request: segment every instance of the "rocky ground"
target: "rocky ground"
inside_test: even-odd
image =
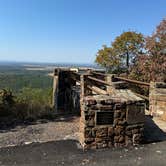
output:
[[[146,117],[145,132],[145,143],[139,146],[127,148],[110,149],[106,149],[93,151],[83,151],[80,146],[78,140],[79,117],[73,116],[62,116],[64,117],[59,117],[53,120],[48,120],[44,119],[31,123],[22,123],[13,125],[13,127],[3,126],[1,123],[0,132],[0,166],[38,166],[50,165],[48,166],[73,165],[77,166],[82,165],[95,166],[134,165],[151,165],[149,166],[158,165],[165,166],[166,160],[166,122],[162,121],[157,118],[153,118],[153,119],[149,116]]]
[[[3,147],[13,146],[20,145],[29,144],[33,142],[44,142],[69,139],[77,140],[79,128],[79,117],[75,116],[62,116],[64,117],[60,117],[53,119],[55,120],[42,119],[35,122],[27,122],[15,124],[12,123],[10,127],[1,125],[0,130],[0,148]]]

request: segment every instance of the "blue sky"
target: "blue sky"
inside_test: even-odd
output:
[[[56,62],[93,63],[98,49],[105,44],[110,45],[111,41],[113,41],[116,36],[121,34],[124,31],[133,30],[141,32],[145,35],[149,35],[154,31],[156,26],[166,15],[166,0],[0,0],[0,61],[16,61],[39,62]]]

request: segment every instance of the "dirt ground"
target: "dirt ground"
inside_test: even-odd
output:
[[[5,147],[21,145],[25,145],[36,142],[45,142],[61,140],[78,140],[79,124],[79,118],[80,117],[76,116],[66,115],[68,116],[60,116],[54,119],[55,120],[42,119],[35,122],[30,122],[20,123],[12,125],[10,123],[10,127],[6,126],[2,126],[2,124],[0,124],[0,148]],[[157,118],[151,118],[150,116],[146,116],[145,130],[144,133],[145,139],[145,143],[149,143],[153,142],[166,140],[166,122],[163,121]]]
[[[124,165],[129,166],[136,165],[165,166],[166,160],[166,122],[162,121],[157,118],[151,118],[150,116],[146,116],[145,131],[145,140],[144,144],[135,147],[111,149],[102,149],[94,151],[91,150],[87,151],[83,151],[78,141],[79,121],[79,117],[75,116],[62,116],[52,120],[48,120],[44,119],[29,123],[19,124],[15,124],[11,127],[0,125],[0,166],[46,166],[44,165],[53,166],[66,166],[70,165],[75,166],[80,166],[84,165],[91,166],[110,166]]]
[[[1,125],[0,132],[0,148],[2,147],[15,146],[20,145],[29,144],[33,142],[44,142],[62,140],[70,139],[77,140],[79,128],[79,117],[77,116],[61,116],[53,120],[48,120],[44,119],[36,121],[36,122],[16,124],[9,128],[7,127],[2,127]]]

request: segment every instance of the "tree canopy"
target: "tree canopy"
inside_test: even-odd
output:
[[[137,33],[133,31],[128,31],[123,33],[115,39],[115,40],[112,44],[112,46],[117,56],[118,54],[122,59],[124,62],[126,59],[126,67],[128,68],[130,64],[130,62],[132,62],[137,54],[142,52],[142,51],[144,44],[144,38],[142,34],[141,33]]]
[[[145,47],[146,53],[145,51],[144,55],[139,55],[132,69],[131,75],[138,78],[138,79],[142,79],[148,81],[165,81],[166,79],[166,19],[163,19],[160,24],[161,25],[157,26],[155,32],[150,36],[146,37],[146,42]]]
[[[161,22],[156,28],[155,32],[150,36],[146,37],[145,37],[140,33],[139,33],[132,31],[125,32],[120,35],[121,36],[116,37],[114,41],[112,42],[110,47],[105,46],[97,52],[96,61],[98,64],[103,66],[110,70],[114,74],[116,70],[119,73],[129,71],[129,77],[140,80],[149,82],[150,81],[166,81],[166,18],[161,21]]]
[[[103,48],[98,51],[96,59],[96,62],[101,65],[105,67],[110,69],[111,72],[117,71],[121,72],[123,70],[121,69],[127,68],[129,67],[129,63],[131,63],[134,59],[137,54],[142,51],[143,46],[144,42],[144,38],[142,34],[141,33],[137,33],[133,31],[129,31],[123,33],[119,36],[116,38],[114,42],[112,42],[111,47],[104,46]]]
[[[115,53],[112,47],[108,47],[104,45],[103,48],[98,51],[96,59],[96,62],[107,69],[107,70],[112,71],[116,70],[116,68],[119,68],[120,64],[120,60],[118,56]]]

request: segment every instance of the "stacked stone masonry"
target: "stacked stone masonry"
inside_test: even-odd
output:
[[[132,145],[136,145],[141,142],[143,137],[144,121],[145,116],[144,115],[145,105],[143,99],[135,99],[129,100],[122,98],[113,97],[105,95],[96,95],[92,96],[87,96],[83,98],[84,102],[81,102],[81,107],[80,130],[80,142],[84,149],[94,149],[103,148],[122,147]],[[98,125],[98,116],[102,116],[99,118],[102,125]],[[101,118],[104,118],[102,123]],[[102,115],[106,114],[106,116]]]
[[[151,82],[150,85],[149,103],[149,105],[150,111],[153,116],[158,116],[162,118],[164,120],[166,120],[166,83],[160,82]]]
[[[81,72],[82,74],[78,80],[71,74],[73,72],[69,69],[58,69],[55,73],[54,80],[53,102],[57,113],[81,113],[80,122],[80,142],[84,149],[94,149],[110,147],[121,147],[139,144],[142,141],[143,135],[145,112],[145,104],[144,100],[139,97],[137,97],[134,93],[127,89],[129,85],[124,82],[116,80],[110,75],[108,76],[106,80],[112,86],[107,86],[101,90],[106,90],[107,93],[104,95],[98,95],[91,90],[87,89],[87,85],[89,82],[85,78],[88,73],[85,71]],[[93,81],[91,82],[96,85]]]

